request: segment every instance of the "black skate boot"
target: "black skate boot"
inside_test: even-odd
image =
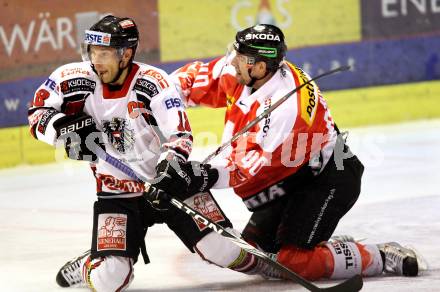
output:
[[[81,263],[84,258],[90,256],[90,249],[78,257],[68,262],[63,266],[61,268],[57,274],[56,279],[57,284],[62,287],[85,287],[86,285],[82,278],[81,271]]]
[[[395,242],[389,242],[391,243],[378,244],[378,247],[381,253],[384,264],[384,270],[386,273],[390,273],[398,275],[409,276],[417,276],[419,271],[419,267],[416,253],[411,249],[404,247],[399,244]]]

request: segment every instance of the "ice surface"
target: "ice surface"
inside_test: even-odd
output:
[[[337,229],[336,234],[350,234],[357,238],[367,238],[365,242],[373,243],[395,241],[416,247],[428,260],[430,267],[422,276],[415,278],[385,276],[365,279],[364,291],[440,291],[440,120],[433,120],[387,126],[371,127],[351,130],[348,143],[366,166],[361,196],[357,204],[343,219]],[[92,205],[95,198],[95,184],[87,164],[76,162],[68,162],[41,166],[24,166],[0,171],[0,269],[1,291],[68,291],[57,287],[55,277],[58,270],[66,261],[89,248],[92,223]],[[152,263],[146,267],[141,261],[135,265],[135,278],[129,291],[305,291],[299,285],[285,281],[268,281],[255,277],[246,276],[202,262],[196,255],[189,253],[176,237],[166,226],[158,225],[148,231],[146,244]],[[250,214],[239,199],[226,190],[214,193],[229,217],[238,229],[243,228]],[[209,151],[197,149],[195,157],[203,158]],[[331,281],[323,281],[316,284],[325,286],[336,283]]]

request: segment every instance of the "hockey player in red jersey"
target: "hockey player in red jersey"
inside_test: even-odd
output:
[[[377,244],[361,244],[357,242],[344,240],[329,241],[339,221],[352,207],[360,194],[363,165],[355,155],[351,153],[336,125],[320,90],[314,81],[298,91],[231,145],[209,164],[196,164],[203,171],[203,179],[194,175],[190,162],[183,163],[182,169],[186,170],[191,182],[181,188],[187,187],[187,195],[213,188],[233,188],[236,194],[240,196],[252,215],[243,232],[243,237],[263,250],[275,254],[278,261],[290,269],[310,280],[325,278],[335,279],[351,277],[356,274],[367,276],[379,275],[384,271],[400,275],[413,276],[418,274],[417,257],[413,250],[403,247],[396,243]],[[231,137],[287,93],[310,80],[308,74],[295,65],[285,60],[286,47],[282,31],[276,26],[263,24],[253,26],[237,33],[232,53],[207,63],[197,62],[190,63],[173,73],[176,85],[187,105],[201,105],[213,107],[227,107],[222,142],[229,141]],[[173,192],[165,187],[166,192]]]
[[[145,194],[151,197],[167,186],[173,194],[181,189],[172,188],[172,182],[184,180],[172,166],[182,164],[187,160],[192,148],[192,135],[182,101],[170,77],[163,71],[152,66],[134,61],[139,35],[135,22],[129,18],[106,16],[85,32],[85,42],[82,47],[84,62],[67,64],[56,69],[37,90],[29,114],[30,131],[35,138],[53,146],[62,140],[69,158],[89,161],[96,181],[98,198],[94,205],[93,229],[91,250],[68,262],[60,269],[56,277],[57,283],[63,287],[87,285],[95,291],[121,291],[128,287],[133,277],[133,266],[140,252],[148,264],[144,240],[148,227],[158,223],[166,223],[192,253],[203,249],[209,261],[208,251],[216,255],[217,234],[165,202],[158,206],[153,206],[147,202]],[[193,195],[186,202],[223,227],[232,228],[231,224],[210,193]],[[155,183],[146,187],[105,162],[96,158],[99,147],[127,164],[133,169]],[[240,272],[259,273],[255,266],[242,265],[242,258],[249,258],[243,250],[233,247],[233,251],[215,259],[218,264]],[[233,243],[226,241],[219,247],[228,249]],[[265,267],[263,262],[258,267]]]

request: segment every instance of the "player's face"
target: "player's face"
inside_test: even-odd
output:
[[[233,65],[236,71],[236,78],[239,83],[245,85],[249,84],[251,81],[251,77],[249,74],[249,69],[253,70],[252,69],[253,65],[253,60],[249,57],[244,55],[237,52],[235,57],[233,59],[231,64]]]
[[[117,75],[119,70],[119,66],[121,58],[118,54],[117,49],[109,47],[97,46],[92,45],[90,48],[89,56],[92,63],[99,77],[103,83],[108,83],[112,82]]]

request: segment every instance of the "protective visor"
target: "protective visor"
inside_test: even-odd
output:
[[[84,41],[81,45],[81,55],[83,61],[89,61],[95,64],[103,64],[107,63],[115,58],[120,61],[124,52],[124,48],[115,48],[110,46],[111,34],[87,30],[85,32],[85,37]],[[96,49],[90,49],[94,47],[99,47]]]
[[[234,57],[235,57],[241,61],[239,62],[242,62],[248,65],[255,65],[256,61],[254,57],[252,56],[247,55],[244,53],[237,50],[238,46],[238,44],[237,42],[233,42],[228,45],[227,59],[233,60],[231,59]]]

